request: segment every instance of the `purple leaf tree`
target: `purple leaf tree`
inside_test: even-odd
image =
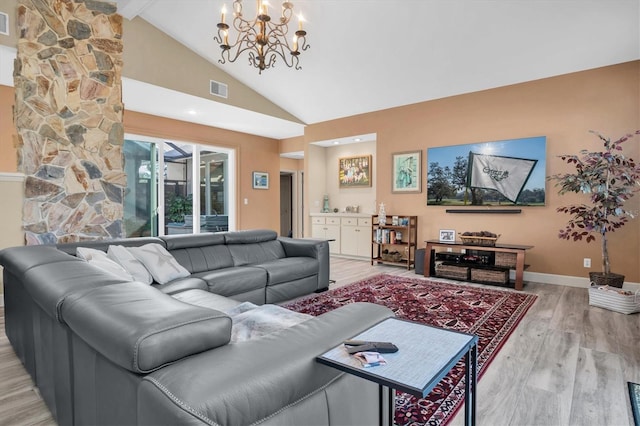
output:
[[[639,129],[634,133],[626,135],[614,141],[594,131],[590,131],[598,137],[603,146],[601,151],[582,150],[579,155],[560,155],[559,158],[575,168],[574,172],[548,176],[549,180],[554,181],[560,195],[570,192],[586,194],[590,203],[568,205],[556,208],[558,212],[569,214],[571,217],[565,227],[559,231],[559,238],[567,240],[580,241],[584,239],[587,243],[595,241],[597,236],[601,236],[602,254],[602,271],[605,276],[611,274],[607,238],[607,234],[624,226],[635,213],[624,209],[624,203],[640,190],[640,166],[632,159],[625,156],[622,151],[622,144],[640,133]]]

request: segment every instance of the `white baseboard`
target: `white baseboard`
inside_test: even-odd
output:
[[[25,176],[23,173],[1,172],[0,173],[0,182],[21,182],[25,180]]]
[[[524,281],[548,284],[569,286],[574,287],[588,288],[590,285],[590,280],[586,277],[580,277],[531,272],[524,271]],[[629,282],[625,282],[622,289],[633,291],[640,291],[640,283]],[[511,275],[515,275],[515,271],[511,271]]]

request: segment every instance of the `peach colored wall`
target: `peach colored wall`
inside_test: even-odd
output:
[[[285,171],[299,171],[303,170],[304,166],[303,160],[299,160],[290,158],[280,158],[280,170]]]
[[[15,142],[17,139],[17,135],[13,121],[14,89],[11,87],[0,85],[0,172],[16,172],[18,163],[15,146]]]
[[[279,147],[280,153],[287,153],[291,152],[304,151],[305,145],[305,141],[304,136],[300,136],[296,137],[283,139],[279,141]]]
[[[547,183],[547,205],[543,207],[524,207],[521,215],[478,214],[447,214],[444,207],[426,206],[426,149],[431,147],[545,135],[547,139],[547,176],[566,169],[556,156],[563,153],[575,153],[584,148],[597,148],[596,139],[587,132],[592,129],[615,138],[640,128],[640,60],[628,63],[391,109],[307,126],[304,137],[307,143],[354,134],[377,133],[376,182],[376,201],[386,203],[388,214],[418,215],[418,241],[437,238],[439,229],[472,230],[489,230],[501,234],[500,242],[535,245],[527,255],[528,271],[573,276],[586,276],[588,270],[582,267],[583,257],[590,257],[595,270],[599,269],[600,249],[598,244],[573,243],[557,239],[557,233],[568,218],[556,212],[556,207],[569,203],[573,197],[560,197],[551,183]],[[423,149],[423,191],[419,194],[391,194],[390,156],[392,152]],[[621,231],[610,235],[613,271],[627,275],[627,281],[640,282],[639,250],[640,220],[634,220]],[[318,150],[307,147],[306,169],[308,174],[306,192],[308,196],[311,182],[318,182],[313,172],[318,166],[310,167]],[[640,157],[640,138],[635,138],[624,151],[634,158]],[[638,210],[640,206],[640,195],[631,200],[630,208]],[[312,200],[307,199],[306,213],[313,209]],[[326,157],[318,156],[319,161],[326,161]]]
[[[280,160],[277,140],[201,125],[134,112],[126,111],[124,118],[125,132],[140,135],[233,148],[237,150],[237,178],[238,185],[237,200],[238,206],[237,229],[249,229],[256,228],[279,229],[280,225],[279,203],[273,200],[279,200],[279,180]],[[252,171],[269,172],[270,180],[268,190],[252,189]],[[249,204],[244,204],[245,198]]]

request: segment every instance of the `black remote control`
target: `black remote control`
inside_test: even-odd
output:
[[[398,347],[393,344],[389,342],[366,342],[362,345],[353,345],[355,346],[348,345],[347,352],[350,354],[354,354],[360,352],[367,352],[390,353],[394,353],[398,351]]]

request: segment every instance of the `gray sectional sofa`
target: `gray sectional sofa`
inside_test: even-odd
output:
[[[59,424],[159,425],[194,424],[225,425],[317,425],[375,424],[380,410],[388,409],[376,385],[315,362],[315,357],[333,346],[393,314],[384,307],[366,303],[349,305],[313,318],[300,318],[296,323],[242,342],[231,340],[237,319],[231,312],[247,305],[275,304],[310,292],[326,290],[329,282],[329,258],[327,241],[281,238],[270,230],[245,231],[91,242],[52,246],[15,247],[0,251],[0,263],[3,267],[6,335]],[[159,243],[190,275],[164,284],[125,281],[72,255],[79,245],[104,250],[113,244],[135,247]]]

